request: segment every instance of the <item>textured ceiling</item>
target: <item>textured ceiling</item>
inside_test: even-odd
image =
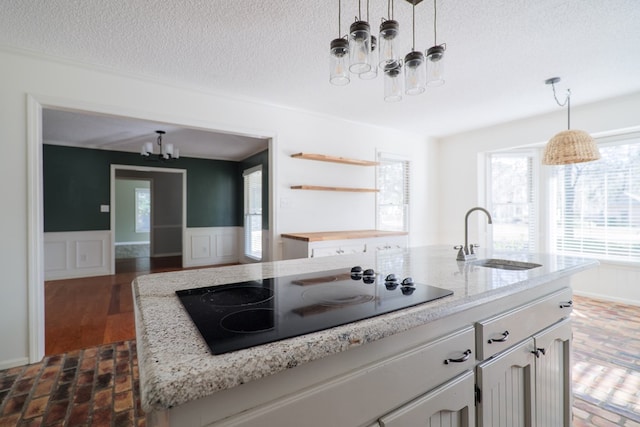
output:
[[[250,0],[118,1],[93,0],[3,0],[0,5],[0,46],[21,49],[215,92],[342,117],[351,120],[402,129],[425,135],[440,136],[557,110],[550,88],[542,83],[547,77],[562,76],[558,89],[571,88],[573,106],[640,90],[640,3],[636,0],[488,0],[438,0],[438,42],[446,42],[446,84],[416,97],[405,96],[401,103],[385,103],[382,99],[382,78],[366,82],[353,77],[350,85],[338,88],[328,83],[328,49],[330,40],[337,36],[337,1]],[[423,50],[433,44],[432,1],[426,0],[416,6],[416,47]],[[404,50],[410,50],[411,4],[402,0],[395,0],[396,19],[400,21]],[[370,0],[370,20],[376,28],[386,10],[387,0]],[[357,0],[343,0],[343,34],[357,12]]]

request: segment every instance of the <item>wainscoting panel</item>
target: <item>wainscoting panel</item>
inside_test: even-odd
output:
[[[44,268],[45,280],[52,280],[106,275],[110,275],[111,255],[111,233],[108,229],[103,231],[88,231],[44,233]]]
[[[242,229],[238,227],[199,227],[197,228],[187,228],[186,233],[184,267],[190,267],[239,262],[239,250],[238,239]]]

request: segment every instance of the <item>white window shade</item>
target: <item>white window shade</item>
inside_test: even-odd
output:
[[[555,249],[561,253],[586,255],[606,259],[640,261],[640,137],[630,140],[600,147],[602,158],[595,162],[574,164],[556,168],[554,176],[555,195],[553,200]]]
[[[537,178],[538,172],[537,163],[537,157],[533,151],[520,151],[507,153],[493,153],[488,156],[487,203],[487,208],[491,213],[494,224],[490,228],[492,232],[492,244],[494,249],[502,251],[534,252],[538,250],[539,243],[538,234],[539,222]]]
[[[244,185],[244,232],[245,240],[244,251],[246,256],[258,260],[262,260],[262,167],[260,166],[243,171]]]
[[[386,155],[379,152],[378,157],[379,164],[377,167],[377,188],[379,191],[377,195],[377,229],[391,231],[408,231],[409,193],[410,195],[410,161],[397,158],[392,155]]]

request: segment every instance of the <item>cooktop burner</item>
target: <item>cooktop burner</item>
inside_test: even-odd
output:
[[[213,354],[220,354],[314,332],[379,315],[452,295],[452,291],[428,285],[415,283],[410,277],[399,279],[392,273],[384,277],[370,269],[365,270],[355,266],[351,271],[343,269],[273,278],[178,291],[176,293],[209,347]]]

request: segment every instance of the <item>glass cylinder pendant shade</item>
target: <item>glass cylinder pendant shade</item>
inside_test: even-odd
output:
[[[404,66],[405,70],[405,93],[408,95],[417,95],[423,93],[426,89],[426,65],[424,55],[418,51],[412,51],[405,56],[405,62]]]
[[[427,59],[427,86],[439,86],[444,84],[444,52],[444,48],[441,44],[440,46],[434,46],[428,49],[426,53]]]
[[[346,85],[350,82],[349,69],[349,57],[348,52],[349,50],[348,41],[342,38],[332,40],[330,47],[330,83],[340,86]]]
[[[371,42],[370,25],[365,21],[357,21],[350,25],[349,46],[349,55],[350,63],[349,70],[356,74],[360,74],[369,71],[371,67],[370,61]]]
[[[393,20],[386,20],[380,25],[379,40],[380,47],[379,48],[379,60],[378,65],[383,69],[388,65],[399,63],[400,59],[399,51],[397,46],[399,31],[399,25],[397,21]]]
[[[387,102],[396,102],[401,101],[403,88],[403,76],[401,62],[397,62],[394,64],[389,65],[383,69],[384,77],[384,100]]]
[[[360,78],[364,80],[371,80],[376,78],[378,74],[378,66],[377,68],[378,61],[377,38],[371,34],[371,42],[370,40],[371,49],[369,55],[370,56],[368,62],[371,67],[369,71],[364,72],[359,75]]]

